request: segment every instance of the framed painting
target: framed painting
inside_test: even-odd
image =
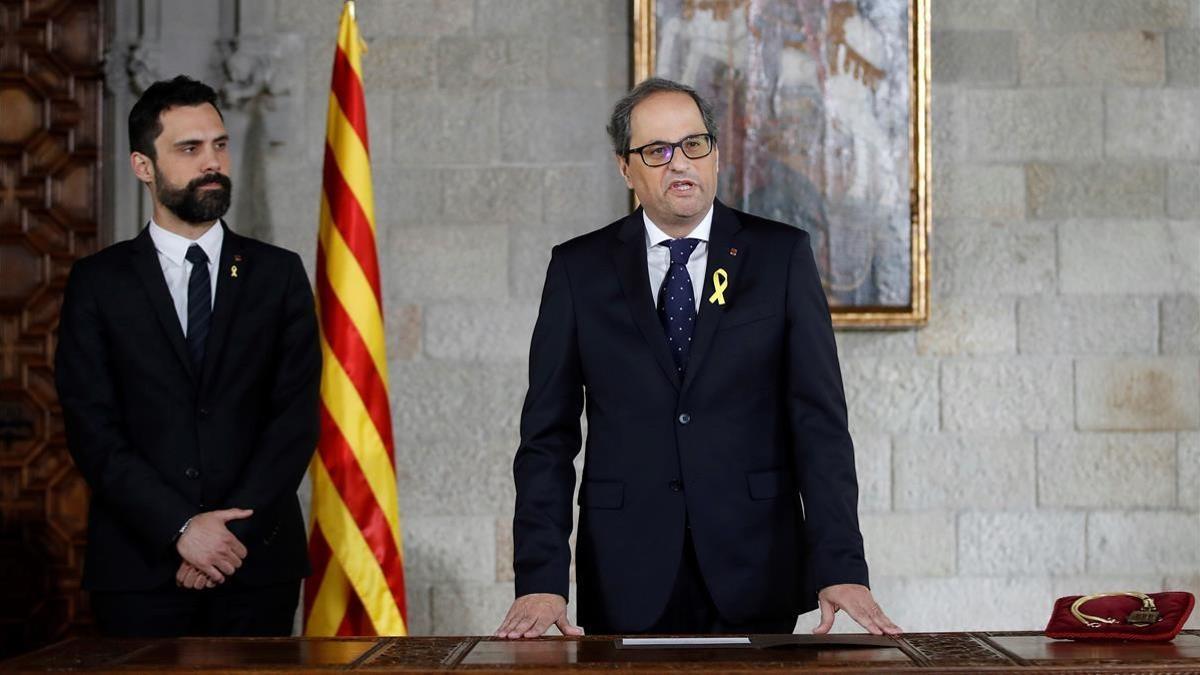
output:
[[[732,207],[808,230],[836,326],[867,328],[916,326],[926,323],[929,310],[929,0],[633,0],[633,75],[635,83],[654,75],[693,85],[715,108],[721,157],[718,197]]]

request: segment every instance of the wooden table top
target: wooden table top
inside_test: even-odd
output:
[[[790,637],[753,635],[750,646],[690,648],[621,648],[613,636],[555,637],[516,641],[477,637],[347,638],[287,638],[73,639],[0,663],[0,671],[21,672],[56,670],[100,672],[162,672],[184,670],[212,672],[303,672],[337,670],[415,672],[458,670],[553,673],[586,670],[610,670],[644,672],[755,672],[767,670],[844,673],[853,671],[959,673],[1117,673],[1200,674],[1200,631],[1183,631],[1172,643],[1081,643],[1051,640],[1033,632],[914,633],[888,639],[875,646],[819,645],[782,645]],[[844,636],[852,641],[863,636]]]

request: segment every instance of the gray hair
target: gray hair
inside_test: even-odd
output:
[[[653,77],[642,81],[616,103],[607,130],[611,140],[615,154],[624,158],[628,153],[631,136],[631,115],[635,106],[652,95],[664,92],[675,92],[688,94],[694,101],[700,112],[707,131],[715,142],[717,137],[717,127],[711,106],[690,86],[663,78]]]

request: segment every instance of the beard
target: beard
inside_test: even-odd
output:
[[[183,221],[192,224],[199,224],[213,221],[223,216],[230,206],[232,185],[230,179],[225,175],[214,172],[195,178],[182,188],[174,187],[155,166],[156,195],[161,204]],[[201,189],[201,185],[216,183],[221,187],[215,189]]]

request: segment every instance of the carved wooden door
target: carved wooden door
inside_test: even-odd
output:
[[[0,657],[21,652],[61,637],[87,620],[79,585],[87,512],[87,489],[67,453],[53,379],[53,357],[62,291],[71,262],[94,251],[98,244],[104,25],[101,0],[0,0]]]

